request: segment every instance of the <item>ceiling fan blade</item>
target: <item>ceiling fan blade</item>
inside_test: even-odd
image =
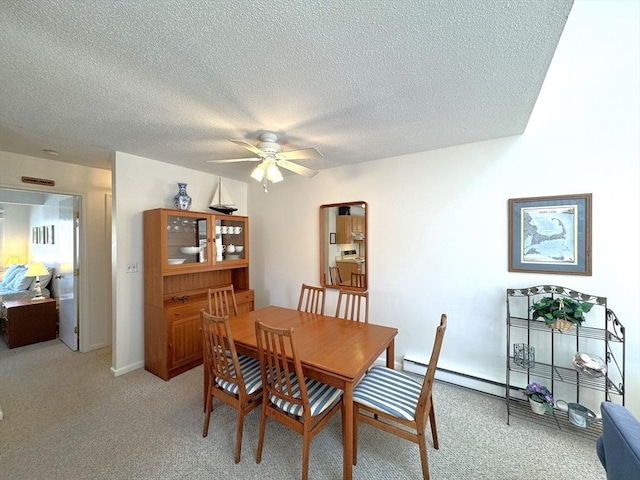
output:
[[[323,158],[323,156],[317,149],[313,148],[304,148],[306,149],[292,150],[278,153],[277,156],[280,159],[288,160],[295,159],[308,159]]]
[[[276,163],[278,167],[282,167],[295,173],[310,178],[318,174],[318,171],[312,170],[308,168],[286,160],[278,160]]]
[[[232,163],[239,162],[256,161],[260,161],[263,159],[261,158],[254,157],[250,158],[229,159],[217,160],[209,160],[206,162],[211,163]]]
[[[253,145],[245,141],[241,140],[238,140],[230,139],[228,140],[238,145],[251,151],[256,154],[261,156],[265,154],[259,149]]]

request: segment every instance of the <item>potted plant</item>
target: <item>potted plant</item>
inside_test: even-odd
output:
[[[535,382],[532,382],[527,385],[524,391],[528,398],[532,409],[536,414],[542,415],[546,412],[552,412],[555,401],[551,393],[547,387]]]
[[[559,296],[557,297],[546,296],[541,299],[532,305],[533,319],[542,318],[549,328],[556,328],[562,331],[566,331],[572,328],[574,324],[580,326],[585,321],[584,314],[590,311],[594,304],[589,302],[580,302],[568,297]]]

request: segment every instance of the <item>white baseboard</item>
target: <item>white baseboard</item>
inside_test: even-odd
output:
[[[505,397],[505,384],[484,379],[478,377],[449,370],[437,368],[435,378],[442,381],[501,397]],[[418,359],[408,356],[403,357],[402,370],[425,376],[428,364]]]
[[[117,377],[125,374],[130,372],[144,367],[144,362],[138,362],[123,368],[115,369],[112,366],[110,369],[111,374],[115,377]]]

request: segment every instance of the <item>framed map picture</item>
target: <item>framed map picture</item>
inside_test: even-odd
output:
[[[591,208],[592,194],[578,194],[556,196],[509,199],[509,272],[529,272],[591,276]]]

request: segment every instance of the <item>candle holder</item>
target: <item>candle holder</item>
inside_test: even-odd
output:
[[[523,344],[513,344],[513,353],[514,363],[522,367],[527,369],[535,367],[535,348],[527,344],[521,343]]]

